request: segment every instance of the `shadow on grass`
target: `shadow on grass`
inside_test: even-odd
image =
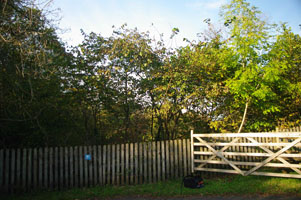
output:
[[[55,200],[59,199],[62,200],[77,199],[100,198],[120,197],[137,196],[166,197],[174,197],[183,195],[186,196],[197,195],[201,196],[208,195],[283,195],[301,195],[301,181],[297,179],[278,178],[251,176],[228,176],[221,178],[217,178],[205,179],[205,187],[198,189],[191,189],[182,187],[182,180],[178,179],[150,184],[146,184],[127,186],[100,186],[89,188],[73,189],[62,191],[42,191],[40,192],[6,196],[1,197],[1,199],[29,200]]]

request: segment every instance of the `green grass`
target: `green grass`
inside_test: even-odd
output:
[[[301,196],[301,180],[297,179],[278,178],[251,176],[244,177],[242,176],[231,176],[229,177],[209,179],[205,179],[205,187],[198,189],[194,189],[182,188],[182,195],[181,192],[181,179],[150,184],[146,184],[131,186],[101,186],[90,188],[78,189],[74,189],[63,191],[55,191],[51,192],[47,191],[28,194],[5,196],[0,199],[31,200],[56,200],[81,199],[94,198],[96,197],[101,199],[118,196],[150,196],[154,197],[163,196],[178,196],[183,195],[187,196],[194,195],[242,195],[240,194],[249,195],[296,195]]]

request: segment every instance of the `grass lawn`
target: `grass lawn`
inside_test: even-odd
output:
[[[48,191],[26,194],[1,197],[1,199],[30,200],[50,200],[84,199],[97,197],[98,198],[106,198],[118,196],[118,197],[127,196],[141,196],[139,195],[156,197],[165,196],[163,197],[186,195],[186,196],[195,195],[239,195],[243,194],[248,195],[288,195],[301,196],[301,179],[278,178],[253,176],[242,177],[244,176],[228,176],[230,177],[205,179],[205,188],[197,189],[182,188],[182,195],[181,192],[181,179],[174,180],[150,184],[146,184],[131,186],[101,186],[90,188],[76,189],[72,189],[64,191]]]

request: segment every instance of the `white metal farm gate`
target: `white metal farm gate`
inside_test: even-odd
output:
[[[280,132],[258,133],[233,133],[211,134],[195,134],[191,130],[191,152],[192,157],[191,161],[192,171],[201,171],[216,172],[240,174],[244,176],[251,175],[274,176],[278,177],[301,178],[301,132]]]

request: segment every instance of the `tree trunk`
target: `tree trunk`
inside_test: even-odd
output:
[[[240,133],[242,129],[244,124],[245,124],[246,116],[248,108],[249,100],[248,100],[245,105],[245,108],[242,121],[238,131],[237,133]]]

